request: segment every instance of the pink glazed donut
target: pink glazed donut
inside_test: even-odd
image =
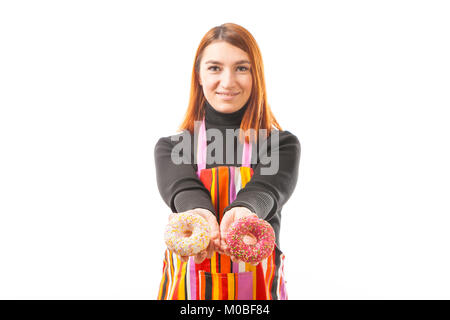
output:
[[[228,232],[226,239],[226,243],[229,248],[230,255],[233,256],[242,261],[256,264],[269,256],[273,251],[275,243],[275,235],[272,226],[266,221],[254,216],[249,216],[240,219],[232,224]],[[253,245],[247,244],[243,241],[243,237],[249,234],[255,237],[257,242]]]
[[[167,247],[172,251],[181,256],[192,256],[207,248],[210,240],[210,228],[205,219],[198,215],[188,212],[184,212],[178,214],[170,220],[166,227],[164,236]]]

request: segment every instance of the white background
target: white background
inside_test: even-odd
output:
[[[302,148],[297,188],[283,209],[280,246],[286,255],[286,274],[289,299],[450,299],[449,213],[450,169],[449,127],[450,87],[450,13],[448,1],[208,1],[1,1],[0,6],[0,299],[156,299],[162,267],[163,231],[169,211],[157,190],[153,151],[158,138],[176,133],[187,106],[193,60],[199,41],[210,28],[229,21],[242,25],[254,35],[263,55],[269,103],[283,129],[298,135]]]

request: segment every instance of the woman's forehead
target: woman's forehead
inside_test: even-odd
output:
[[[207,46],[204,51],[203,56],[202,62],[205,64],[211,63],[212,64],[231,64],[229,65],[246,63],[250,64],[250,60],[246,52],[239,48],[225,42],[217,42],[219,43],[214,43]]]

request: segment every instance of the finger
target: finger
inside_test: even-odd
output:
[[[219,247],[218,248],[217,247],[215,251],[219,252],[217,253],[224,255],[222,254],[226,254],[226,252],[221,249],[223,248]]]
[[[214,246],[220,246],[220,231],[219,226],[216,220],[210,222],[211,234],[210,232],[212,243],[213,241]]]
[[[189,256],[179,256],[179,257],[182,262],[187,262],[189,258]]]
[[[232,261],[232,262],[236,263],[240,263],[241,261],[234,256],[230,256],[230,257]]]
[[[213,244],[211,243],[210,243],[206,250],[206,256],[208,259],[212,259],[211,258],[214,252],[214,248],[215,249]]]
[[[234,216],[232,212],[228,212],[230,213],[224,215],[220,224],[220,233],[223,238],[226,234],[230,226],[234,219]]]
[[[197,265],[198,264],[202,263],[205,259],[207,255],[207,251],[205,250],[201,252],[196,255],[195,254],[194,261]]]
[[[210,229],[210,240],[213,244],[215,248],[216,247],[220,246],[220,229],[218,224],[217,219],[209,210],[203,210],[197,209],[196,208],[195,213],[205,219],[205,220],[208,224]]]
[[[217,223],[216,221],[216,227],[211,227],[210,240],[210,242],[213,246],[213,248],[220,247],[220,235]]]
[[[223,251],[220,247],[215,250],[216,251],[220,254],[223,255],[228,254],[224,251]]]
[[[221,252],[227,254],[228,252],[228,246],[226,244],[225,240],[221,239],[221,243],[219,249]]]
[[[222,220],[220,226],[220,250],[224,252],[228,252],[228,247],[226,243],[226,239],[228,231],[229,228],[233,221],[234,217],[232,213],[225,215]]]

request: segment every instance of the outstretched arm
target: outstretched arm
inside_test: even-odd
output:
[[[193,156],[191,151],[189,154],[180,154],[185,161],[178,164],[174,163],[171,156],[174,147],[179,141],[172,141],[171,137],[164,137],[159,139],[154,150],[157,184],[161,196],[167,205],[171,208],[172,212],[182,212],[196,208],[203,208],[215,212],[209,192],[198,178],[196,172],[196,167],[193,163]],[[180,134],[186,137],[190,134],[185,132]]]

